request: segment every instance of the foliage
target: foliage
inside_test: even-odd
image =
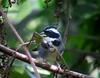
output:
[[[100,26],[99,27],[100,17],[100,0],[67,0],[69,1],[70,1],[71,7],[71,14],[72,18],[70,22],[70,29],[67,42],[65,45],[66,50],[65,51],[63,55],[63,56],[66,61],[66,62],[70,68],[70,69],[86,74],[92,75],[98,78],[100,77],[99,73],[100,71],[99,69],[100,65],[100,60],[99,62],[100,56],[99,57],[99,58],[94,56],[97,55],[98,52],[100,55],[100,30],[99,32]],[[3,8],[8,8],[9,6],[8,12],[8,16],[13,24],[15,25],[17,30],[24,40],[25,41],[29,41],[31,38],[34,31],[39,32],[47,25],[55,25],[57,21],[56,17],[55,16],[55,1],[51,0],[48,4],[48,8],[47,6],[44,2],[44,0],[17,0],[19,1],[18,3],[20,4],[12,4],[12,7],[9,7],[10,5],[8,1],[9,0],[2,0],[2,4],[1,4]],[[17,67],[15,63],[19,61],[15,61],[14,66],[12,69],[12,75],[11,73],[12,78],[18,78],[22,77],[25,78],[29,78],[28,74],[25,73],[28,73],[24,70],[27,70],[21,66],[21,64],[24,65],[24,63],[19,62]],[[14,48],[19,45],[19,43],[16,39],[11,30],[8,27],[6,39],[9,47]],[[66,22],[65,18],[66,17],[62,18],[60,20],[61,29],[60,30],[63,36],[63,32],[66,31],[65,28],[64,24],[62,24],[62,20],[65,20]],[[44,74],[46,73],[42,74],[43,78],[50,78],[51,75],[46,75]],[[66,7],[64,6],[63,5],[62,11],[62,15],[64,15],[63,11],[64,12]],[[90,53],[95,53],[95,55],[89,55],[87,54],[92,54]],[[66,4],[67,6],[67,3]],[[34,47],[33,48],[34,50]],[[72,50],[74,51],[71,51]],[[76,52],[77,51],[79,52]]]

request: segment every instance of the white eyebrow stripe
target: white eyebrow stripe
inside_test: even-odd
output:
[[[48,29],[46,30],[50,30],[56,33],[57,33],[61,34],[55,29],[51,28],[52,29]]]

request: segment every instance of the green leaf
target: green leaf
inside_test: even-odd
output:
[[[28,73],[27,75],[27,71],[26,73],[24,67],[20,66],[14,66],[12,69],[11,73],[11,77],[14,78],[29,78]]]

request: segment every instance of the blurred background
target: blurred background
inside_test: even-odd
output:
[[[90,75],[96,78],[100,78],[100,0],[18,0],[17,3],[14,4],[10,7],[9,3],[7,1],[9,0],[2,0],[4,1],[3,4],[4,9],[7,11],[7,15],[12,24],[14,25],[18,32],[24,40],[26,42],[30,40],[32,36],[33,32],[41,32],[45,26],[57,25],[58,28],[62,35],[65,47],[64,53],[63,56],[66,62],[71,70],[85,74]],[[20,77],[27,78],[34,78],[36,77],[31,76],[33,71],[31,69],[29,65],[29,68],[27,70],[24,65],[27,65],[23,62],[18,60],[16,60],[13,65],[11,72],[11,78],[22,78]],[[20,43],[19,42],[14,35],[9,27],[7,27],[7,31],[6,37],[7,45],[12,48],[16,48]],[[45,78],[51,78],[50,72],[40,69],[39,72],[40,72],[42,77]]]

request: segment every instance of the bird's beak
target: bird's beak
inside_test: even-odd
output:
[[[43,31],[42,33],[41,31],[40,35],[43,37],[45,37],[46,36]]]

